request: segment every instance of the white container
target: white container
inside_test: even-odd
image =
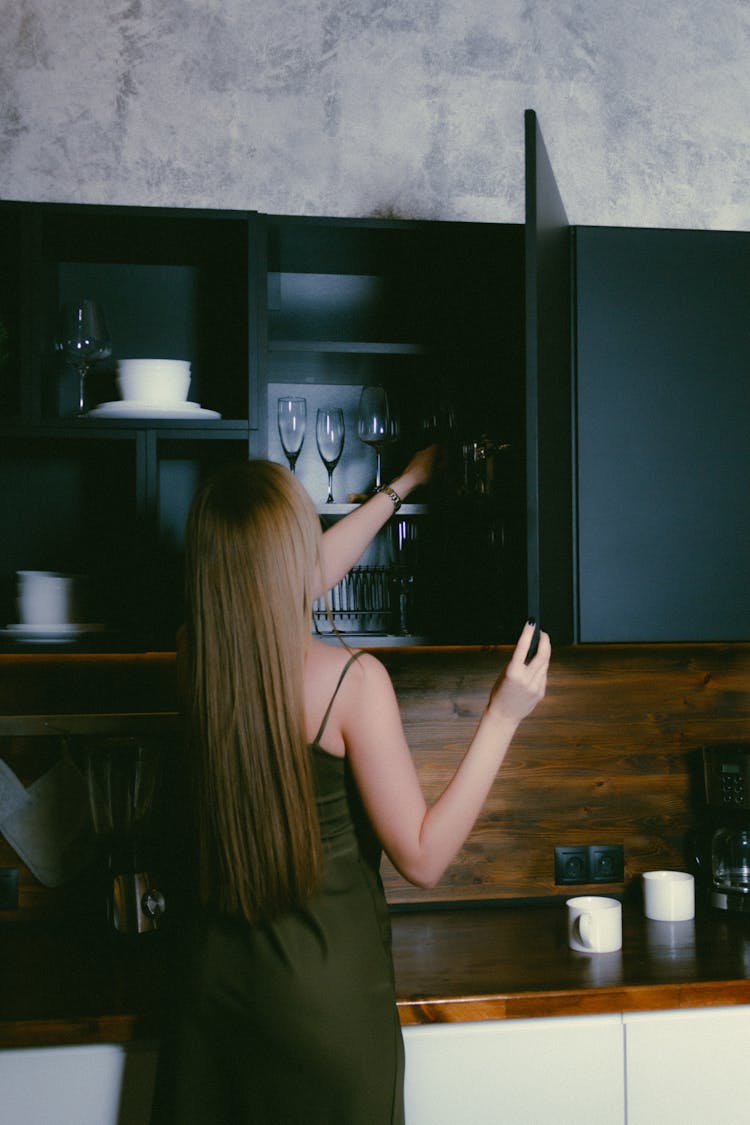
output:
[[[186,401],[190,384],[191,366],[189,361],[166,359],[122,359],[118,361],[117,387],[121,398],[126,401],[155,406],[172,405]]]
[[[18,571],[17,576],[17,602],[20,623],[25,626],[36,627],[58,626],[70,623],[74,614],[76,577],[69,575],[47,571]]]
[[[646,917],[653,920],[671,922],[690,921],[694,917],[695,909],[694,876],[683,871],[656,870],[643,873],[644,911]]]

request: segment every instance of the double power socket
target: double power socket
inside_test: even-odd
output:
[[[622,845],[605,845],[571,846],[560,846],[554,848],[555,883],[559,885],[592,884],[597,883],[619,883],[624,881],[624,849]]]

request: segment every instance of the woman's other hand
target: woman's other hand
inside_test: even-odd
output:
[[[494,717],[518,724],[532,712],[545,695],[551,648],[549,636],[540,630],[538,651],[528,665],[525,661],[534,631],[534,625],[528,621],[521,634],[512,657],[504,673],[496,682],[491,692],[487,710]]]

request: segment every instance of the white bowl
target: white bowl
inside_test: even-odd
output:
[[[190,361],[163,359],[123,359],[118,361],[117,388],[122,399],[150,405],[167,405],[186,401],[190,383]]]

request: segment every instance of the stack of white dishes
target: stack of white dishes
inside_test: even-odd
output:
[[[191,374],[189,361],[170,359],[120,359],[118,363],[117,388],[121,396],[120,400],[101,404],[90,411],[88,416],[107,418],[136,418],[217,419],[221,417],[218,412],[203,408],[197,403],[187,400]]]

